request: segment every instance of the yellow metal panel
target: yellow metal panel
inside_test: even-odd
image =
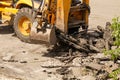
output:
[[[10,21],[11,18],[14,13],[14,15],[19,11],[17,9],[13,8],[5,7],[7,8],[0,8],[1,16],[2,16],[1,19],[4,20]]]
[[[8,6],[6,7],[11,6],[11,3],[7,3],[7,2],[0,1],[0,6]]]
[[[5,12],[13,14],[15,14],[19,11],[17,9],[13,8],[9,8],[5,7],[7,8],[0,8],[0,12]]]
[[[68,32],[68,18],[70,10],[71,2],[71,0],[57,0],[57,10],[56,23],[56,27],[60,29],[62,31],[66,33]]]
[[[31,0],[19,0],[16,5],[16,8],[19,8],[21,4],[24,4],[29,6],[32,7],[32,3]]]

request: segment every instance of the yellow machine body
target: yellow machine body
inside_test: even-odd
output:
[[[22,21],[24,21],[26,22],[18,23],[18,26],[20,23],[21,29],[22,27],[21,31],[25,32],[24,28],[28,31],[27,29],[30,28],[29,30],[29,34],[28,32],[27,36],[31,36],[31,39],[35,39],[42,40],[48,42],[53,42],[55,45],[56,35],[56,30],[59,30],[65,34],[69,34],[71,31],[72,29],[73,33],[75,28],[75,30],[77,29],[81,26],[83,27],[88,26],[89,10],[87,9],[89,6],[89,0],[82,0],[82,3],[77,5],[72,5],[74,4],[72,3],[77,0],[44,0],[43,0],[44,2],[41,8],[39,8],[39,3],[34,3],[34,6],[33,6],[32,0],[16,0],[16,1],[13,5],[13,0],[0,0],[0,20],[4,20],[9,22],[9,24],[11,24],[11,20],[13,20],[14,16],[20,11],[18,10],[26,7],[34,10],[33,8],[38,9],[40,9],[35,11],[37,13],[36,17],[38,24],[37,26],[34,26],[29,19],[25,16],[24,16],[26,19],[25,19],[21,17]],[[46,26],[50,25],[52,27],[50,28],[46,28],[46,30],[42,32],[37,32],[42,30],[44,26],[43,24],[47,24]],[[28,27],[31,26],[30,25],[34,27],[32,28]],[[24,35],[23,33],[23,36],[26,36],[26,34]],[[21,25],[24,23],[24,26]],[[37,1],[39,0],[35,0]],[[26,20],[27,18],[28,20]],[[20,20],[19,22],[21,22]],[[80,1],[78,0],[77,1]],[[13,23],[12,24],[13,26]],[[34,0],[33,1],[34,2]]]
[[[10,21],[12,15],[17,13],[18,10],[14,8],[12,8],[11,3],[12,5],[12,1],[10,0],[0,0],[0,15],[1,17],[0,18],[2,22],[3,20],[6,21]]]
[[[13,15],[16,15],[18,11],[18,9],[19,9],[25,6],[26,7],[27,6],[28,7],[32,7],[32,5],[31,0],[18,0],[15,5],[14,8],[12,4],[13,4],[13,0],[0,0],[0,17],[1,15],[0,20],[5,22],[9,22],[9,24],[13,25],[13,23],[10,23],[12,18],[13,18]]]
[[[44,11],[46,12],[45,14],[47,15],[47,19],[49,23],[50,24],[54,25],[63,32],[67,34],[68,33],[70,28],[71,28],[71,29],[75,27],[74,24],[77,25],[77,24],[81,24],[83,21],[85,25],[88,25],[89,21],[88,22],[89,18],[88,20],[89,16],[89,13],[87,9],[81,11],[81,10],[78,9],[81,7],[77,6],[71,6],[72,4],[72,0],[45,0],[46,2],[44,3],[48,5],[46,6],[47,8],[49,5],[49,10]],[[89,0],[83,0],[82,3],[87,5],[88,7],[89,5]]]
[[[37,27],[34,27],[31,31],[32,39],[43,40],[41,41],[46,41],[46,40],[51,43],[54,42],[55,42],[56,38],[55,36],[57,35],[53,33],[56,33],[54,32],[53,32],[55,28],[52,28],[55,26],[57,30],[59,30],[64,33],[67,34],[69,34],[71,28],[72,29],[74,30],[74,29],[79,26],[83,26],[83,24],[88,26],[88,19],[89,13],[88,9],[84,8],[81,8],[80,10],[80,5],[75,5],[75,6],[73,5],[72,7],[72,2],[75,0],[45,0],[44,4],[44,8],[42,12],[41,10],[43,16],[42,17],[46,18],[48,22],[46,23],[49,24],[52,26],[51,30],[48,30],[46,27],[46,32],[37,32]],[[82,3],[82,4],[86,4],[85,5],[89,6],[89,0],[83,0]],[[42,26],[41,26],[43,21],[41,20],[39,21],[38,22],[41,27],[44,27]],[[38,36],[34,37],[36,33],[36,35]],[[50,34],[53,34],[51,37]],[[46,34],[48,35],[45,35]],[[46,36],[43,36],[44,35]],[[41,37],[38,37],[39,36]]]
[[[62,31],[66,33],[68,33],[68,29],[73,27],[74,26],[69,26],[69,24],[74,24],[82,20],[83,21],[84,20],[86,25],[88,25],[88,20],[89,16],[88,18],[89,15],[88,10],[82,11],[78,11],[76,10],[80,7],[74,7],[73,5],[73,9],[71,6],[72,2],[72,0],[58,0],[57,4],[57,8],[56,21],[56,27],[60,29]],[[89,4],[89,0],[83,0],[83,3],[87,4],[88,6]],[[74,16],[74,19],[71,19],[73,18],[69,16],[71,15]]]

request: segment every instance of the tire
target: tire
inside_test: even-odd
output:
[[[19,24],[22,25],[23,27],[23,23],[21,24],[20,21],[22,21],[23,17],[29,20],[30,21],[30,25],[31,24],[34,22],[35,18],[35,12],[31,11],[33,10],[29,8],[23,8],[21,9],[20,9],[15,17],[14,22],[14,26],[13,27],[16,34],[18,38],[20,38],[21,41],[30,43],[31,42],[30,35],[31,34],[28,35],[24,35],[21,31],[21,27],[20,29]],[[31,26],[31,27],[32,27],[33,26]],[[29,31],[30,31],[30,30],[29,29]]]

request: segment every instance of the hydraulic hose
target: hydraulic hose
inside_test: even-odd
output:
[[[44,2],[45,2],[44,0],[39,0],[40,1],[40,4],[38,9],[40,9],[40,8],[42,9],[44,7]],[[35,0],[31,0],[32,3],[32,8],[34,10],[35,8],[34,2]],[[37,0],[36,0],[37,1]]]
[[[33,0],[31,0],[32,4],[32,8],[34,11],[34,4]]]

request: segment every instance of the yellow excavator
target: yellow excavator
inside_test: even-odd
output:
[[[90,0],[0,0],[0,16],[1,20],[5,20],[3,19],[4,17],[2,16],[6,15],[10,17],[10,21],[9,19],[10,25],[12,21],[12,23],[14,30],[17,35],[21,40],[26,42],[30,42],[33,40],[38,40],[46,42],[53,45],[60,41],[60,40],[73,46],[76,47],[80,48],[80,46],[78,46],[79,42],[76,38],[76,36],[82,29],[85,33],[87,31],[88,25],[88,20],[90,12],[89,1]]]
[[[14,24],[13,20],[14,22],[14,16],[17,14],[18,10],[22,9],[23,7],[26,8],[24,7],[28,8],[32,8],[32,4],[31,0],[0,0],[0,22],[2,23],[6,23],[7,22],[10,24],[8,25],[13,25]]]

